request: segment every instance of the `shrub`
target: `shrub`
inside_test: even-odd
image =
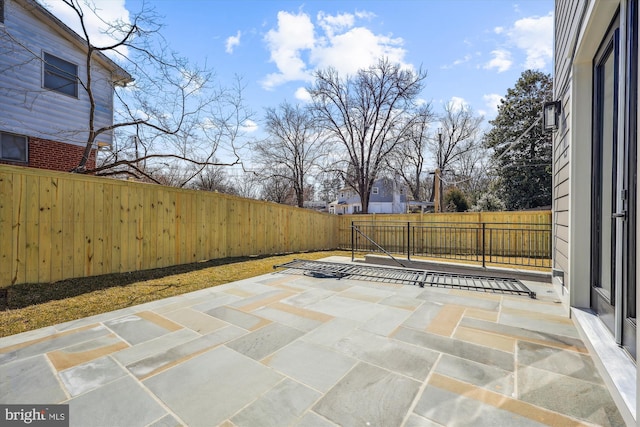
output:
[[[454,188],[447,192],[444,198],[445,205],[447,211],[452,212],[466,212],[469,208],[469,204],[463,192],[456,188]]]

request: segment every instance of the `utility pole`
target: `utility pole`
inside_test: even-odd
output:
[[[441,172],[440,168],[436,168],[434,176],[434,212],[437,213],[441,212]]]
[[[435,193],[434,208],[435,213],[442,212],[442,186],[441,174],[442,172],[439,163],[434,176],[434,189]],[[441,160],[442,140],[442,130],[440,127],[438,130],[438,164]]]

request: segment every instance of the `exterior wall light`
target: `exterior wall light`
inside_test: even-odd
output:
[[[561,107],[561,101],[551,101],[549,102],[545,102],[543,106],[543,129],[546,131],[553,131],[557,130],[559,126]]]

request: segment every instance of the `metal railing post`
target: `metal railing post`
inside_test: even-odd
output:
[[[352,254],[351,261],[353,262],[355,257],[354,255],[355,251],[354,249],[355,245],[354,238],[354,223],[352,220],[351,225],[351,250]]]
[[[485,252],[485,239],[486,227],[486,223],[483,222],[482,225],[482,267],[484,268],[486,267]]]
[[[410,230],[411,230],[410,226],[410,222],[407,222],[407,260],[410,260],[410,247],[411,249],[410,242]]]

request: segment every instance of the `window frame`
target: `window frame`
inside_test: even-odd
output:
[[[78,75],[79,69],[78,65],[47,52],[43,51],[42,83],[42,88],[78,99],[78,82],[79,78]],[[70,84],[65,84],[62,86],[55,87],[52,85],[47,86],[47,76],[48,74],[53,76],[55,78],[65,80],[72,84],[73,90],[73,94],[61,89],[72,85]],[[59,61],[64,65],[68,65],[75,68],[75,75],[61,68],[51,64],[52,60]]]
[[[0,131],[0,161],[7,162],[24,163],[28,163],[29,157],[28,152],[29,140],[27,136],[13,133]],[[22,138],[24,142],[24,158],[22,159],[8,158],[3,156],[3,143],[2,143],[4,135],[8,135],[16,138]]]
[[[378,195],[379,193],[379,187],[375,186],[372,187],[372,192],[370,192],[374,195]]]

